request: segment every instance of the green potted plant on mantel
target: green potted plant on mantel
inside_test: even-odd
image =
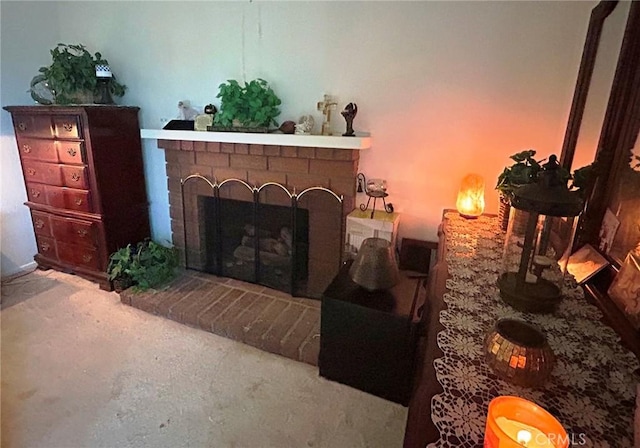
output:
[[[176,249],[167,247],[148,239],[134,245],[130,244],[118,250],[111,255],[109,265],[107,270],[108,278],[112,282],[116,292],[120,292],[132,286],[137,290],[142,291],[167,283],[175,277],[175,270],[178,265],[178,255]]]
[[[50,51],[52,59],[51,65],[39,68],[40,76],[52,92],[57,104],[80,104],[93,103],[97,88],[96,65],[109,65],[107,60],[102,57],[101,53],[97,52],[92,56],[83,44],[66,44],[60,43]],[[123,96],[126,90],[126,86],[120,83],[112,76],[109,86],[111,94],[119,97]]]
[[[265,80],[258,78],[242,85],[235,80],[229,80],[225,83],[220,84],[217,98],[221,99],[220,109],[215,116],[213,130],[236,131],[267,132],[270,125],[279,126],[275,119],[281,113],[278,106],[282,103],[273,90]]]

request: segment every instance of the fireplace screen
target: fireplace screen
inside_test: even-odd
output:
[[[184,227],[186,244],[185,257],[185,267],[262,285],[298,296],[318,298],[337,273],[341,263],[343,228],[342,198],[325,188],[315,187],[303,191],[298,194],[277,183],[266,183],[259,187],[254,187],[241,180],[231,179],[218,183],[212,183],[200,175],[193,175],[182,181]]]

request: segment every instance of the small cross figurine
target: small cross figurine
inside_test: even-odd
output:
[[[324,120],[322,124],[321,135],[332,135],[330,127],[331,111],[336,109],[337,103],[332,99],[330,95],[325,94],[323,101],[317,102],[317,110],[322,112],[324,116]]]

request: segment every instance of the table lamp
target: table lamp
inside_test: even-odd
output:
[[[456,207],[461,216],[470,219],[478,218],[484,211],[485,206],[484,193],[484,180],[480,175],[474,174],[468,174],[463,179],[457,196]]]
[[[534,403],[519,397],[511,396],[500,396],[492,400],[489,405],[484,440],[484,448],[566,448],[569,444],[569,438],[563,426],[546,410]]]

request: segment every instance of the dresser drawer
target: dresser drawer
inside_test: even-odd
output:
[[[60,138],[81,138],[81,133],[78,120],[78,116],[71,115],[69,116],[53,116],[53,121],[54,133],[55,137]]]
[[[36,234],[41,236],[52,237],[53,235],[51,226],[50,215],[46,213],[31,210],[33,226],[34,230]]]
[[[14,128],[17,136],[35,136],[47,138],[51,138],[53,135],[50,117],[43,115],[26,115],[18,114],[13,116]]]
[[[32,202],[40,204],[48,205],[47,196],[46,185],[37,183],[31,183],[27,182],[26,186],[28,199],[31,203]]]
[[[56,243],[54,239],[50,237],[43,236],[36,234],[36,237],[38,249],[38,253],[48,258],[57,259]]]
[[[56,240],[88,247],[98,247],[98,230],[96,225],[90,221],[81,220],[51,215],[51,229]]]
[[[83,142],[63,141],[57,141],[56,145],[58,153],[57,155],[58,159],[61,163],[67,164],[71,164],[80,165],[84,164],[86,160],[84,146]]]
[[[96,249],[79,245],[67,243],[57,240],[57,254],[60,261],[66,262],[78,266],[82,266],[96,270],[101,269],[99,255]]]
[[[62,174],[63,181],[63,185],[68,187],[82,189],[88,189],[89,187],[86,172],[86,168],[83,166],[73,166],[61,165],[60,167]]]
[[[22,164],[23,166],[24,175],[26,182],[36,182],[45,184],[61,186],[64,185],[60,165],[51,163],[48,163],[31,160],[23,160]]]
[[[87,212],[92,212],[93,208],[91,204],[89,191],[63,187],[47,186],[44,186],[46,193],[46,203],[53,207],[78,211]]]
[[[52,140],[34,139],[26,137],[18,138],[18,144],[20,156],[24,160],[37,160],[45,162],[58,163],[58,157],[55,142]]]

